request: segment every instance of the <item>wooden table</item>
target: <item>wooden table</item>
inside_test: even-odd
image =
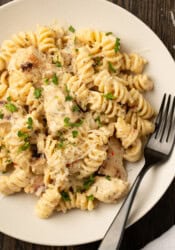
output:
[[[167,191],[158,203],[154,206],[152,210],[136,223],[128,228],[125,233],[123,243],[120,250],[135,250],[139,249],[152,240],[160,235],[172,226],[175,222],[175,179],[170,186]],[[162,40],[165,44],[175,59],[175,24],[174,26],[171,18],[170,11],[175,11],[175,0],[110,0],[128,10],[137,16],[152,28],[155,32]],[[20,241],[0,233],[0,250],[68,250],[88,250],[86,249],[94,250],[98,248],[99,242],[79,246],[71,247],[50,247],[31,244]],[[10,1],[8,0],[0,0],[0,5]],[[158,249],[161,250],[169,250],[167,249]]]

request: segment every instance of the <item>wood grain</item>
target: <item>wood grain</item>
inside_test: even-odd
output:
[[[136,250],[141,248],[147,243],[160,235],[164,232],[175,223],[175,204],[174,200],[175,192],[175,182],[174,180],[164,195],[151,211],[146,214],[145,216],[132,226],[128,228],[125,232],[123,243],[120,250]],[[170,13],[171,10],[175,13],[175,0],[111,0],[111,2],[115,3],[128,10],[138,17],[144,22],[157,34],[167,47],[174,58],[175,58],[175,45],[173,49],[173,46],[175,43],[175,28],[173,25]],[[24,242],[10,237],[0,233],[0,250],[89,250],[96,250],[99,244],[99,242],[79,246],[69,247],[53,247],[36,245]],[[7,0],[0,0],[0,5],[10,1]],[[166,68],[165,71],[166,74]]]

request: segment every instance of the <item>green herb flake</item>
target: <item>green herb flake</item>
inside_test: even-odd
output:
[[[75,112],[80,112],[80,109],[78,105],[74,105],[72,108],[72,111]]]
[[[18,109],[15,105],[11,103],[7,103],[6,105],[5,103],[5,108],[12,113],[13,113],[17,111],[18,111]]]
[[[9,102],[11,102],[11,97],[9,95],[7,98],[8,103]]]
[[[58,143],[57,146],[60,150],[61,149],[64,147],[64,142],[62,141]]]
[[[49,83],[49,78],[44,78],[44,82],[47,86]]]
[[[111,93],[106,93],[108,94],[104,94],[104,97],[108,100],[112,100],[116,99],[114,95]]]
[[[64,124],[65,126],[69,126],[70,124],[70,118],[69,117],[65,117],[64,120]]]
[[[70,94],[70,92],[66,84],[65,85],[65,91],[67,95],[66,94],[65,101],[72,101],[73,99],[73,98]]]
[[[88,190],[90,187],[95,181],[94,175],[91,175],[89,178],[84,181],[83,186],[84,190]]]
[[[116,39],[114,50],[116,54],[120,49],[120,40],[121,39],[117,38]]]
[[[58,131],[57,134],[60,139],[63,135],[63,132],[62,131]]]
[[[97,122],[100,128],[102,126],[101,119],[100,121],[100,116],[98,116],[95,120],[95,122]]]
[[[108,68],[110,72],[115,73],[116,71],[114,67],[111,62],[108,62]]]
[[[56,74],[57,73],[55,73],[52,78],[52,80],[53,84],[58,85],[58,78]]]
[[[65,117],[64,120],[64,125],[67,127],[73,127],[71,128],[76,127],[80,127],[82,125],[83,121],[83,120],[78,121],[80,122],[76,122],[74,123],[70,122],[70,118],[69,117]]]
[[[29,137],[30,136],[26,133],[24,131],[23,133],[20,129],[17,134],[20,139],[21,137],[24,141],[28,141]]]
[[[111,181],[111,177],[108,175],[104,177],[109,181]]]
[[[73,130],[72,133],[73,138],[76,138],[78,135],[78,131],[77,130]]]
[[[4,117],[4,115],[2,111],[0,109],[0,119],[2,120]]]
[[[55,64],[57,67],[62,67],[62,65],[60,61],[56,61]]]
[[[70,26],[69,27],[69,31],[73,33],[75,33],[75,29],[72,25]]]
[[[6,163],[11,164],[12,162],[12,160],[11,159],[7,159],[6,162]]]
[[[30,116],[27,121],[28,128],[27,126],[28,129],[33,129],[33,120]]]
[[[106,32],[106,36],[112,35],[114,33],[112,32]]]
[[[92,195],[87,196],[87,200],[89,201],[93,201],[95,199],[94,195],[90,194]]]
[[[73,100],[72,96],[68,95],[65,97],[65,101],[72,101]]]
[[[24,144],[19,147],[19,152],[25,151],[30,148],[30,143],[29,142],[25,142]]]
[[[94,57],[94,66],[97,67],[95,66],[100,66],[102,63],[102,59],[104,58],[100,57]]]
[[[40,88],[35,88],[34,92],[34,96],[37,100],[38,99],[40,98],[42,93],[42,89]]]
[[[65,201],[70,201],[70,198],[68,192],[63,191],[59,194],[61,194],[61,198]]]

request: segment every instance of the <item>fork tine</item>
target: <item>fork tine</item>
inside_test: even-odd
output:
[[[169,110],[171,99],[171,95],[169,95],[168,98],[168,102],[167,102],[164,114],[162,118],[162,122],[161,125],[162,123],[160,131],[161,133],[160,137],[160,141],[161,143],[165,134],[165,130],[167,125],[167,120],[169,112]]]
[[[174,120],[174,116],[175,104],[175,96],[173,99],[172,109],[171,107],[170,121],[169,124],[170,122],[168,132],[167,136],[166,141],[167,143],[171,132],[171,129],[174,129],[172,128],[175,122]]]
[[[160,127],[162,119],[162,116],[164,109],[166,98],[166,92],[163,97],[163,100],[162,100],[158,115],[157,116],[155,123],[155,128],[156,126],[155,133],[155,137],[156,139],[160,128]]]
[[[165,93],[162,100],[161,105],[159,109],[159,112],[157,116],[155,124],[158,125],[159,125],[161,119],[164,106],[166,98],[166,93]]]

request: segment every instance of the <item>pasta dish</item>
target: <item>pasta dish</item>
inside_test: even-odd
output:
[[[153,81],[143,72],[147,61],[136,53],[125,53],[122,49],[120,39],[111,32],[105,32],[91,29],[77,30],[73,27],[64,28],[56,26],[38,26],[36,32],[31,31],[23,32],[12,36],[11,40],[5,40],[0,47],[0,169],[2,173],[0,177],[0,192],[6,195],[22,192],[38,195],[38,201],[35,209],[37,215],[41,218],[47,218],[55,211],[65,212],[73,208],[88,210],[94,209],[99,202],[111,203],[115,202],[127,194],[129,187],[124,161],[134,162],[139,160],[142,155],[144,138],[154,131],[154,125],[152,119],[156,113],[143,94],[153,89]]]

